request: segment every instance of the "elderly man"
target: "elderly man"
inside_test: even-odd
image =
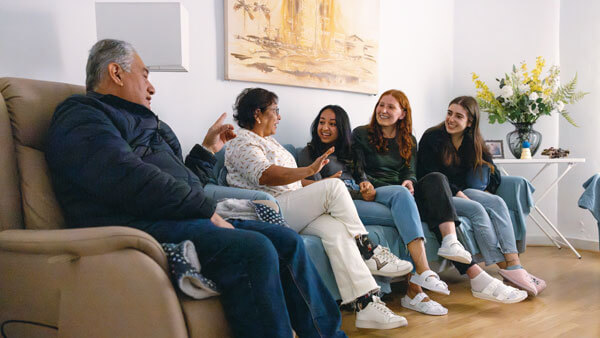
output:
[[[195,245],[204,275],[217,283],[221,290],[221,300],[231,328],[236,336],[292,337],[292,327],[300,337],[346,336],[339,328],[341,317],[337,306],[318,275],[298,235],[288,228],[257,221],[226,221],[215,213],[215,202],[204,194],[202,180],[184,165],[179,142],[173,131],[152,112],[150,104],[155,90],[148,78],[149,72],[130,43],[116,40],[101,40],[92,47],[87,64],[86,95],[74,95],[58,106],[54,114],[48,136],[46,154],[57,196],[64,209],[68,225],[72,227],[88,226],[125,225],[143,230],[162,242],[178,243],[189,238]],[[215,160],[213,153],[220,150],[228,139],[235,137],[232,125],[223,124],[225,113],[210,128],[202,144],[193,148],[195,169],[203,170],[202,178],[210,177]]]

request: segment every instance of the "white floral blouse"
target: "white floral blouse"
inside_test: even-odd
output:
[[[288,152],[285,148],[272,137],[262,137],[252,131],[242,128],[236,131],[237,137],[227,143],[225,155],[225,165],[227,169],[227,182],[229,186],[247,189],[251,189],[264,191],[276,196],[289,191],[293,191],[302,188],[301,182],[299,181],[286,185],[276,186],[259,185],[259,181],[264,171],[272,165],[293,168],[297,168],[296,162],[292,154]]]

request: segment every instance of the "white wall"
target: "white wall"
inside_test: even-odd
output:
[[[525,59],[532,66],[537,55],[545,56],[548,65],[563,61],[563,78],[569,77],[578,69],[580,77],[580,88],[597,93],[600,88],[597,77],[600,48],[596,44],[600,26],[593,20],[599,5],[592,0],[575,2],[554,0],[491,0],[487,1],[467,0],[380,0],[380,92],[390,88],[404,89],[412,103],[415,135],[419,137],[426,128],[441,121],[448,103],[454,96],[475,93],[470,73],[477,72],[492,88],[495,77],[509,70],[512,65]],[[377,97],[354,93],[231,81],[224,81],[224,61],[223,0],[181,0],[190,17],[190,71],[186,73],[152,73],[151,80],[157,89],[152,108],[177,132],[186,153],[204,134],[205,130],[218,114],[225,111],[230,113],[235,96],[245,87],[258,85],[274,91],[279,95],[282,118],[277,137],[282,143],[302,144],[307,141],[309,125],[320,106],[333,103],[342,105],[349,113],[354,126],[367,123]],[[0,0],[0,76],[15,76],[83,84],[87,52],[96,40],[94,0]],[[553,221],[557,220],[556,210],[560,209],[559,227],[570,235],[579,238],[595,238],[594,220],[587,213],[573,206],[581,191],[579,187],[585,178],[598,171],[598,151],[594,134],[600,118],[594,114],[598,96],[593,93],[572,110],[574,118],[585,127],[575,130],[555,117],[541,119],[535,126],[544,136],[542,147],[559,145],[574,150],[573,155],[586,154],[589,163],[579,168],[560,186],[561,196],[558,200],[556,193],[550,194],[541,205]],[[483,122],[482,129],[486,139],[503,139],[512,128],[508,125],[489,125]],[[527,176],[533,171],[508,166],[510,172]],[[534,237],[542,234],[530,223],[528,233]],[[540,187],[549,182],[549,178],[536,183]],[[582,231],[578,224],[581,219],[586,224]],[[505,156],[511,157],[505,145]]]
[[[279,94],[282,120],[276,137],[282,142],[300,145],[308,141],[310,124],[321,106],[334,103],[341,104],[349,113],[354,126],[367,123],[378,96],[344,92],[232,81],[224,81],[224,25],[222,0],[183,0],[182,4],[188,11],[190,19],[190,71],[186,73],[152,73],[150,78],[158,92],[153,99],[153,110],[175,130],[181,141],[185,152],[198,142],[209,124],[222,112],[232,112],[231,107],[237,94],[244,88],[250,86],[262,86]],[[452,48],[453,0],[416,2],[412,1],[382,0],[380,8],[381,15],[380,56],[380,92],[393,87],[406,91],[413,107],[415,127],[419,136],[430,123],[427,114],[439,110],[438,106],[448,100],[452,78]],[[96,40],[94,0],[65,0],[59,1],[25,0],[18,1],[1,0],[0,20],[0,75],[15,76],[83,84],[87,52]]]
[[[576,105],[566,107],[580,127],[574,127],[561,118],[559,125],[560,146],[569,149],[572,157],[586,157],[586,163],[574,168],[572,172],[564,178],[559,187],[558,205],[560,210],[559,217],[560,230],[564,231],[565,236],[586,241],[598,241],[598,229],[596,221],[589,211],[577,207],[577,200],[583,192],[582,183],[594,174],[600,172],[600,149],[598,139],[598,131],[600,127],[600,115],[597,110],[600,105],[600,40],[600,22],[598,18],[600,11],[600,2],[592,0],[582,0],[578,1],[561,1],[560,36],[561,79],[564,83],[578,73],[578,88],[591,93]],[[598,243],[593,243],[593,249],[598,250]]]
[[[453,96],[464,95],[476,95],[471,73],[476,72],[492,91],[498,94],[498,87],[495,79],[501,77],[512,69],[513,64],[518,65],[522,61],[526,61],[531,70],[535,65],[536,56],[544,56],[547,66],[559,63],[559,43],[558,39],[560,0],[490,0],[486,1],[470,0],[457,0],[455,4],[454,33]],[[505,158],[514,158],[507,147],[506,134],[514,129],[509,123],[490,125],[487,121],[487,113],[482,112],[480,126],[485,139],[503,140]],[[539,152],[545,148],[558,145],[558,116],[540,118],[533,128],[542,133],[543,137]],[[557,219],[556,189],[540,202],[540,207],[555,224]],[[513,165],[505,166],[509,173],[526,177],[530,179],[534,176],[538,168]],[[556,177],[556,168],[546,170],[546,176],[542,177],[534,182],[538,190],[533,196],[539,196],[540,192]],[[545,240],[544,234],[528,219],[528,239]]]

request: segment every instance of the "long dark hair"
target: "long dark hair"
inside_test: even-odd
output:
[[[321,115],[327,109],[331,110],[335,113],[336,126],[338,133],[338,137],[333,144],[335,147],[335,153],[338,158],[349,158],[351,155],[351,126],[347,112],[341,107],[337,105],[327,105],[321,109],[312,123],[311,128],[311,141],[307,144],[312,158],[315,158],[321,155],[332,146],[332,144],[327,144],[323,143],[318,135],[318,128]]]
[[[376,119],[376,112],[381,98],[387,95],[392,95],[398,102],[400,106],[405,112],[405,116],[402,120],[398,120],[396,124],[396,142],[398,143],[400,155],[409,165],[412,154],[413,141],[412,138],[412,110],[407,96],[401,90],[390,89],[392,90],[385,91],[380,97],[375,106],[368,129],[368,133],[369,143],[376,147],[377,152],[384,152],[388,150],[387,143],[383,136],[381,128]]]
[[[468,158],[468,165],[472,166],[475,171],[477,167],[485,164],[494,172],[494,166],[483,159],[484,154],[489,158],[491,158],[489,151],[486,146],[479,127],[480,114],[480,110],[476,99],[470,96],[460,96],[453,99],[448,106],[449,108],[452,104],[456,104],[464,108],[468,113],[468,120],[472,124],[463,131],[463,145],[472,148]],[[448,135],[448,140],[444,145],[442,151],[442,160],[445,165],[449,165],[458,164],[458,155]],[[445,122],[441,122],[437,127],[445,131]]]

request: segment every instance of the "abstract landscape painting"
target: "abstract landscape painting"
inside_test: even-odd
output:
[[[378,72],[377,61],[379,29],[379,0],[225,0],[226,50],[226,79],[332,89],[377,94]]]

